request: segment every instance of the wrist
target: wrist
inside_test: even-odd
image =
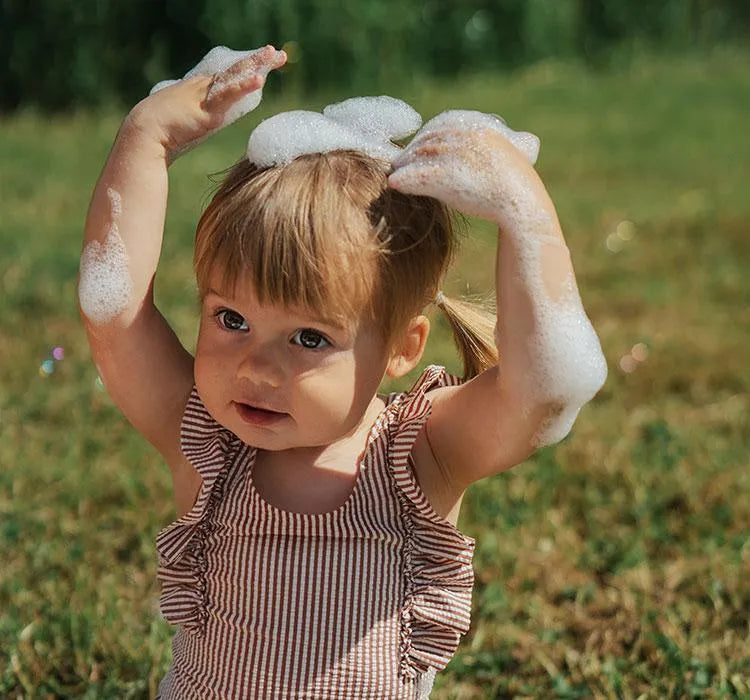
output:
[[[124,119],[117,136],[117,141],[123,144],[130,150],[137,150],[146,154],[150,154],[161,160],[166,160],[169,152],[168,140],[153,112],[143,100],[137,104]]]

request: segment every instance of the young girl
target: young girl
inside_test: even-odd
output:
[[[200,331],[194,359],[182,346],[153,303],[153,280],[160,251],[167,196],[167,166],[175,155],[256,104],[267,72],[284,64],[285,54],[269,47],[247,54],[221,52],[141,102],[125,119],[94,192],[86,226],[79,296],[94,359],[109,393],[128,419],[162,453],[171,470],[179,519],[158,536],[162,613],[176,627],[171,668],[159,687],[163,698],[427,698],[435,672],[446,665],[469,626],[473,541],[455,528],[462,497],[468,485],[520,463],[539,447],[565,437],[582,405],[600,388],[607,373],[597,338],[580,304],[571,263],[553,206],[532,165],[538,144],[532,135],[512,133],[498,118],[473,112],[446,112],[426,124],[403,150],[391,142],[414,131],[422,120],[406,105],[386,97],[355,100],[331,106],[322,114],[295,111],[271,118],[254,130],[246,157],[230,173],[198,223],[194,258],[201,303]],[[446,298],[439,288],[456,245],[447,206],[498,223],[502,242],[497,260],[497,324],[494,331],[470,305]],[[430,365],[409,393],[387,396],[376,393],[384,376],[402,377],[420,363],[429,331],[424,309],[434,303],[448,315],[465,359],[464,381]]]

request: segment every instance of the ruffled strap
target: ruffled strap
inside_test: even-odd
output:
[[[220,498],[227,465],[231,463],[240,441],[210,416],[194,387],[183,414],[181,429],[181,448],[184,455],[201,475],[203,481],[192,509],[159,533],[156,542],[159,564],[157,575],[162,584],[160,607],[162,615],[169,623],[193,632],[202,631],[205,621],[205,568],[204,545],[208,530],[208,522],[211,512]]]
[[[445,667],[455,653],[461,636],[467,632],[470,624],[471,598],[474,579],[472,564],[474,540],[464,535],[454,526],[435,512],[417,482],[410,456],[414,442],[428,419],[432,406],[426,394],[434,388],[459,385],[462,380],[447,373],[443,367],[430,366],[424,372],[411,391],[395,400],[389,432],[389,462],[399,496],[408,516],[405,522],[408,530],[405,555],[406,592],[401,611],[401,671],[413,679],[431,669],[439,670]]]

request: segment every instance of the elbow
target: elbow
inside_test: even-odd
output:
[[[578,381],[559,388],[557,395],[541,402],[538,414],[540,418],[531,441],[533,448],[538,449],[560,442],[570,433],[582,407],[592,399],[604,385],[607,375],[606,362],[602,353],[591,357],[591,362],[584,367],[580,367],[574,375]]]
[[[542,406],[540,412],[541,417],[531,438],[531,446],[535,450],[561,442],[570,432],[582,406],[569,403],[560,400],[547,403]]]

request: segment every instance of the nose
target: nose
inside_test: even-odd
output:
[[[239,379],[249,380],[256,384],[264,384],[277,389],[282,384],[284,377],[284,370],[279,359],[279,355],[270,344],[254,344],[250,347],[246,348],[237,368],[237,375]]]

